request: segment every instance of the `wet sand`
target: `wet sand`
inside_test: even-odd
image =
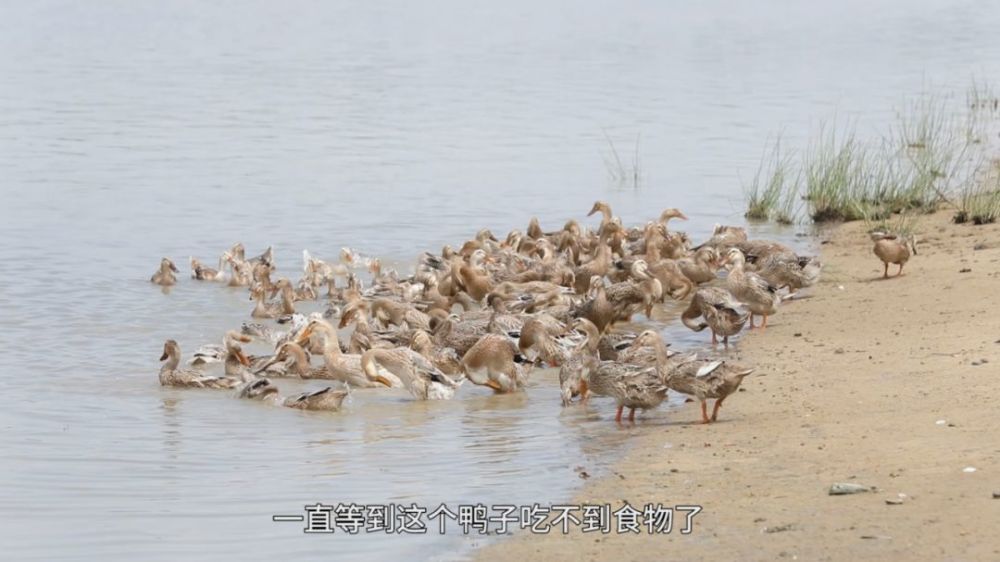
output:
[[[994,400],[1000,377],[1000,226],[951,225],[949,211],[920,218],[918,252],[899,278],[881,279],[882,267],[860,222],[843,225],[823,235],[824,277],[807,298],[786,304],[765,330],[745,335],[732,355],[757,367],[740,392],[726,401],[716,424],[700,425],[697,403],[650,412],[637,423],[648,427],[635,436],[632,448],[610,474],[590,480],[572,503],[699,504],[705,509],[695,519],[692,534],[647,535],[583,534],[516,535],[479,552],[479,559],[610,560],[794,560],[1000,560],[1000,497],[1000,433]],[[876,487],[876,491],[843,496],[828,496],[830,485],[846,481]]]

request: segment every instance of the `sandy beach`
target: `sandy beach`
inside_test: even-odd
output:
[[[723,407],[718,424],[700,425],[697,403],[688,403],[676,411],[651,411],[638,422],[632,447],[611,474],[590,480],[572,503],[652,503],[702,505],[691,534],[670,533],[665,535],[580,533],[514,536],[479,552],[479,559],[612,560],[993,560],[1000,559],[1000,541],[996,534],[1000,508],[1000,439],[993,400],[1000,370],[1000,226],[953,225],[950,212],[944,211],[918,220],[919,251],[899,278],[882,279],[882,270],[862,223],[847,223],[821,235],[824,277],[807,298],[785,304],[766,330],[745,335],[730,356],[758,369]],[[840,496],[828,495],[831,484],[847,482],[873,487],[871,492]]]

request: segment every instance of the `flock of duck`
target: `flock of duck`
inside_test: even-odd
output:
[[[753,370],[723,358],[675,353],[655,330],[631,333],[616,326],[641,313],[650,318],[656,305],[667,299],[691,301],[680,317],[684,325],[697,332],[709,329],[712,343],[729,345],[729,339],[760,316],[762,330],[787,296],[818,281],[821,263],[774,241],[749,240],[744,228],[717,225],[710,239],[693,248],[687,234],[669,229],[670,220],[688,218],[673,207],[645,225],[627,229],[606,203],[598,201],[587,216],[602,215],[596,231],[570,219],[560,231],[544,232],[534,217],[525,231],[513,230],[502,242],[485,229],[456,250],[446,245],[440,254],[423,253],[412,275],[406,277],[344,247],[337,262],[326,262],[303,251],[303,276],[296,282],[277,276],[272,248],[249,260],[240,242],[222,254],[216,270],[191,257],[192,279],[249,288],[252,320],[225,334],[222,343],[203,346],[182,366],[182,352],[174,339],[164,343],[159,381],[164,386],[235,389],[237,397],[271,402],[285,407],[316,410],[338,410],[352,389],[406,389],[416,400],[451,399],[465,381],[502,393],[522,391],[534,367],[557,367],[563,406],[597,395],[615,399],[617,423],[626,407],[633,422],[636,410],[658,407],[672,390],[699,401],[704,424],[716,420],[722,403]],[[271,379],[280,377],[339,381],[339,386],[285,397]],[[165,286],[176,284],[178,268],[165,257],[150,281]],[[271,355],[249,356],[241,346],[256,340],[274,346]],[[296,302],[326,300],[325,312],[298,313]],[[212,363],[222,363],[223,375],[208,374]],[[363,268],[371,275],[367,286],[358,276]],[[711,416],[706,409],[709,398],[715,400]]]

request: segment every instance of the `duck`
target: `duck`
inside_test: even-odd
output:
[[[917,255],[916,238],[909,236],[904,236],[878,231],[871,234],[871,238],[875,243],[873,249],[874,254],[883,262],[884,266],[883,278],[888,278],[888,268],[891,263],[899,266],[896,277],[901,276],[905,265],[912,255]]]
[[[487,322],[479,322],[463,321],[457,314],[452,314],[437,322],[433,330],[433,339],[438,346],[445,348],[452,348],[460,356],[465,354],[486,332]]]
[[[667,348],[670,344],[664,342],[661,336],[653,330],[646,330],[636,336],[632,343],[625,349],[620,352],[616,361],[621,362],[644,366],[656,366],[659,358],[658,351],[658,347],[663,346],[667,358],[672,357],[675,353]]]
[[[588,382],[593,371],[600,363],[598,348],[600,337],[597,327],[587,319],[582,318],[574,321],[571,328],[585,335],[583,341],[569,353],[567,358],[560,366],[559,377],[561,401],[563,406],[568,406],[576,396],[582,401],[586,401],[588,394]]]
[[[750,330],[755,328],[753,315],[757,314],[763,317],[761,328],[766,329],[768,316],[775,314],[782,299],[777,288],[755,273],[744,271],[745,259],[743,253],[737,248],[733,248],[728,252],[725,262],[731,265],[731,269],[726,280],[726,287],[735,298],[746,305],[750,312],[749,323]]]
[[[663,287],[660,281],[649,273],[648,264],[643,260],[636,260],[633,264],[631,270],[632,275],[638,282],[631,280],[611,285],[605,289],[607,298],[616,313],[616,320],[628,321],[635,312],[644,311],[647,318],[651,318],[653,303],[661,301],[663,296]]]
[[[681,315],[682,324],[697,333],[708,327],[711,331],[713,345],[718,343],[718,337],[722,336],[724,345],[728,345],[730,336],[737,334],[745,326],[748,316],[745,307],[726,289],[722,287],[704,287],[697,290],[688,307]],[[695,322],[699,317],[703,319],[702,323]]]
[[[606,284],[602,276],[591,276],[588,298],[573,309],[572,314],[575,318],[585,318],[591,321],[601,333],[618,319],[617,311],[607,297]]]
[[[497,393],[507,393],[519,390],[525,385],[528,373],[515,359],[518,355],[516,345],[505,335],[489,333],[481,337],[463,356],[461,361],[466,378],[475,384],[489,387]]]
[[[717,421],[718,412],[726,398],[738,390],[744,378],[755,371],[751,368],[747,368],[722,360],[701,360],[691,359],[677,362],[669,366],[664,374],[664,383],[673,391],[693,397],[700,402],[703,424]],[[706,399],[715,399],[711,417],[707,415]]]
[[[177,280],[175,273],[179,271],[173,261],[166,257],[161,259],[159,269],[151,276],[150,281],[155,284],[163,286],[171,286],[176,284]]]
[[[174,339],[168,339],[164,344],[163,351],[159,361],[165,362],[159,373],[159,382],[163,386],[194,388],[229,389],[234,388],[242,382],[239,378],[209,376],[200,371],[192,369],[183,369],[179,368],[181,353],[179,345]]]
[[[482,261],[486,258],[486,252],[480,248],[471,253],[468,264],[460,265],[457,270],[458,277],[456,278],[459,286],[477,302],[482,301],[491,290],[493,285],[493,282],[489,274],[484,271],[481,266]]]
[[[680,210],[676,208],[668,208],[662,211],[658,221],[665,226],[667,226],[668,222],[673,219],[688,220],[688,217]]]
[[[306,392],[283,398],[280,395],[278,387],[267,378],[257,378],[242,385],[237,392],[238,398],[266,401],[271,401],[289,408],[317,411],[339,411],[344,401],[350,394],[349,386],[342,390],[335,390],[329,386],[314,391]]]
[[[296,343],[301,346],[308,342],[314,333],[321,339],[325,367],[322,371],[312,373],[319,378],[324,378],[341,381],[355,388],[401,387],[402,383],[396,378],[383,372],[376,373],[376,376],[370,376],[363,368],[361,362],[362,355],[342,353],[335,328],[324,320],[314,319],[307,326],[300,335]]]
[[[584,294],[590,289],[591,285],[590,280],[594,277],[603,277],[608,274],[610,267],[613,265],[611,248],[607,241],[607,236],[601,236],[593,256],[590,260],[584,263],[573,270],[574,288],[578,294]]]
[[[237,257],[230,251],[222,255],[225,262],[230,268],[229,280],[227,286],[234,287],[250,286],[253,282],[253,275],[251,265],[242,259]]]
[[[671,356],[659,334],[647,330],[636,339],[655,353],[655,367],[664,386],[673,391],[695,398],[701,403],[702,423],[709,423],[717,420],[718,411],[726,397],[737,391],[744,378],[755,370],[723,360],[700,359],[694,354],[683,357]],[[712,416],[707,416],[706,399],[715,399]]]
[[[614,361],[601,361],[589,374],[586,389],[595,395],[613,397],[617,405],[615,421],[621,424],[624,407],[630,407],[629,421],[634,422],[635,409],[653,409],[666,399],[668,390],[659,374],[656,366],[644,366]]]
[[[214,269],[203,265],[199,260],[192,256],[189,259],[191,271],[191,277],[196,280],[209,281],[222,281],[225,277],[224,273],[221,271],[223,267],[223,261],[221,257],[220,260],[219,269]]]
[[[250,300],[256,301],[255,307],[251,312],[252,318],[275,318],[286,315],[292,315],[296,313],[294,302],[294,291],[289,280],[285,278],[281,278],[274,286],[275,290],[279,291],[281,296],[281,301],[277,303],[269,303],[266,301],[268,292],[265,285],[258,282],[251,286],[250,295]]]
[[[813,286],[819,279],[823,265],[816,257],[800,256],[792,252],[776,252],[759,259],[756,265],[756,273],[772,285],[781,288],[788,288],[789,293],[785,298],[792,297],[800,289]]]
[[[461,358],[457,354],[454,349],[436,346],[428,333],[422,330],[415,330],[411,336],[411,340],[410,347],[433,363],[442,373],[454,377],[462,374]]]
[[[261,365],[253,369],[254,375],[279,377],[292,376],[308,379],[317,378],[324,378],[321,370],[325,370],[325,367],[313,368],[310,363],[309,355],[302,346],[293,341],[282,343],[274,355]]]
[[[714,224],[713,234],[710,238],[703,246],[709,246],[714,247],[721,252],[726,252],[735,245],[748,240],[748,236],[746,228],[728,225]]]
[[[424,357],[412,349],[403,347],[390,349],[370,349],[361,356],[361,365],[364,372],[370,379],[380,379],[388,372],[400,381],[416,400],[447,400],[453,398],[463,381],[455,381],[443,373]]]
[[[705,246],[697,250],[690,256],[676,260],[677,265],[683,275],[696,284],[702,284],[710,282],[716,279],[721,257],[717,249],[710,246]]]
[[[542,319],[530,318],[523,323],[518,340],[519,353],[532,362],[539,360],[551,367],[558,367],[565,361],[568,355],[568,351],[558,343],[556,339],[550,334],[546,325]]]

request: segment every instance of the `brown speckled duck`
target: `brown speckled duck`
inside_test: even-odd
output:
[[[178,269],[174,263],[169,258],[163,257],[161,261],[159,269],[151,276],[150,281],[155,284],[163,286],[171,286],[176,284],[177,280],[175,273],[177,273]]]

